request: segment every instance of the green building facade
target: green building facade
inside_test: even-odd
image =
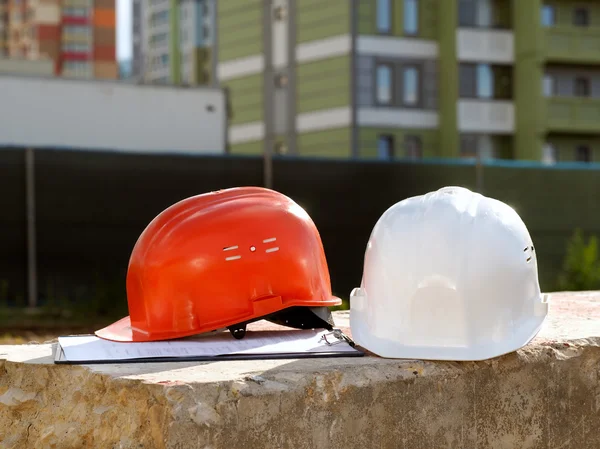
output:
[[[230,114],[229,147],[230,154],[281,154],[317,157],[397,159],[439,157],[474,157],[547,161],[600,161],[600,1],[482,0],[229,0],[217,4],[216,75],[228,92]]]

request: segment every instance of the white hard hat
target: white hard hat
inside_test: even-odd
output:
[[[353,290],[350,299],[350,325],[353,339],[362,347],[382,357],[439,360],[483,360],[511,352],[523,347],[538,333],[547,314],[547,296],[540,293],[535,248],[525,225],[515,210],[506,204],[459,187],[447,187],[434,192],[404,200],[390,207],[378,221],[372,232],[366,249],[361,287]]]

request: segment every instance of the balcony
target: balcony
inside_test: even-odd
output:
[[[461,99],[458,103],[457,107],[458,117],[458,126],[460,131],[466,133],[483,133],[506,134],[513,134],[515,127],[515,119],[514,106],[512,101],[497,100],[469,100]]]
[[[546,59],[553,62],[576,63],[585,63],[600,64],[600,28],[553,27],[545,30],[545,53]]]
[[[546,127],[550,132],[587,133],[600,134],[600,98],[564,98],[557,97],[547,99],[547,106]]]
[[[467,62],[483,62],[511,64],[514,62],[514,37],[511,31],[487,29],[468,29],[466,28],[457,30],[457,51],[459,60]]]

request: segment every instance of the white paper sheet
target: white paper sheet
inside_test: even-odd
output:
[[[92,335],[59,337],[59,343],[64,353],[64,360],[73,362],[82,361],[99,361],[122,360],[145,358],[164,358],[216,356],[239,354],[258,354],[269,355],[278,354],[322,352],[359,352],[344,341],[330,346],[321,339],[326,333],[330,342],[335,340],[328,331],[302,330],[295,331],[249,332],[242,340],[236,340],[227,332],[206,335],[194,338],[167,341],[136,343],[125,343],[108,341]]]

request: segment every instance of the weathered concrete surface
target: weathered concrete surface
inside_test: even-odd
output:
[[[390,360],[373,357],[354,359],[330,359],[76,366],[58,366],[51,363],[51,345],[0,346],[0,448],[189,448],[400,448],[423,449],[517,448],[574,449],[600,448],[600,293],[558,294],[551,298],[550,317],[541,333],[531,344],[516,353],[485,362],[463,363]],[[348,322],[346,313],[336,315],[338,325]]]

